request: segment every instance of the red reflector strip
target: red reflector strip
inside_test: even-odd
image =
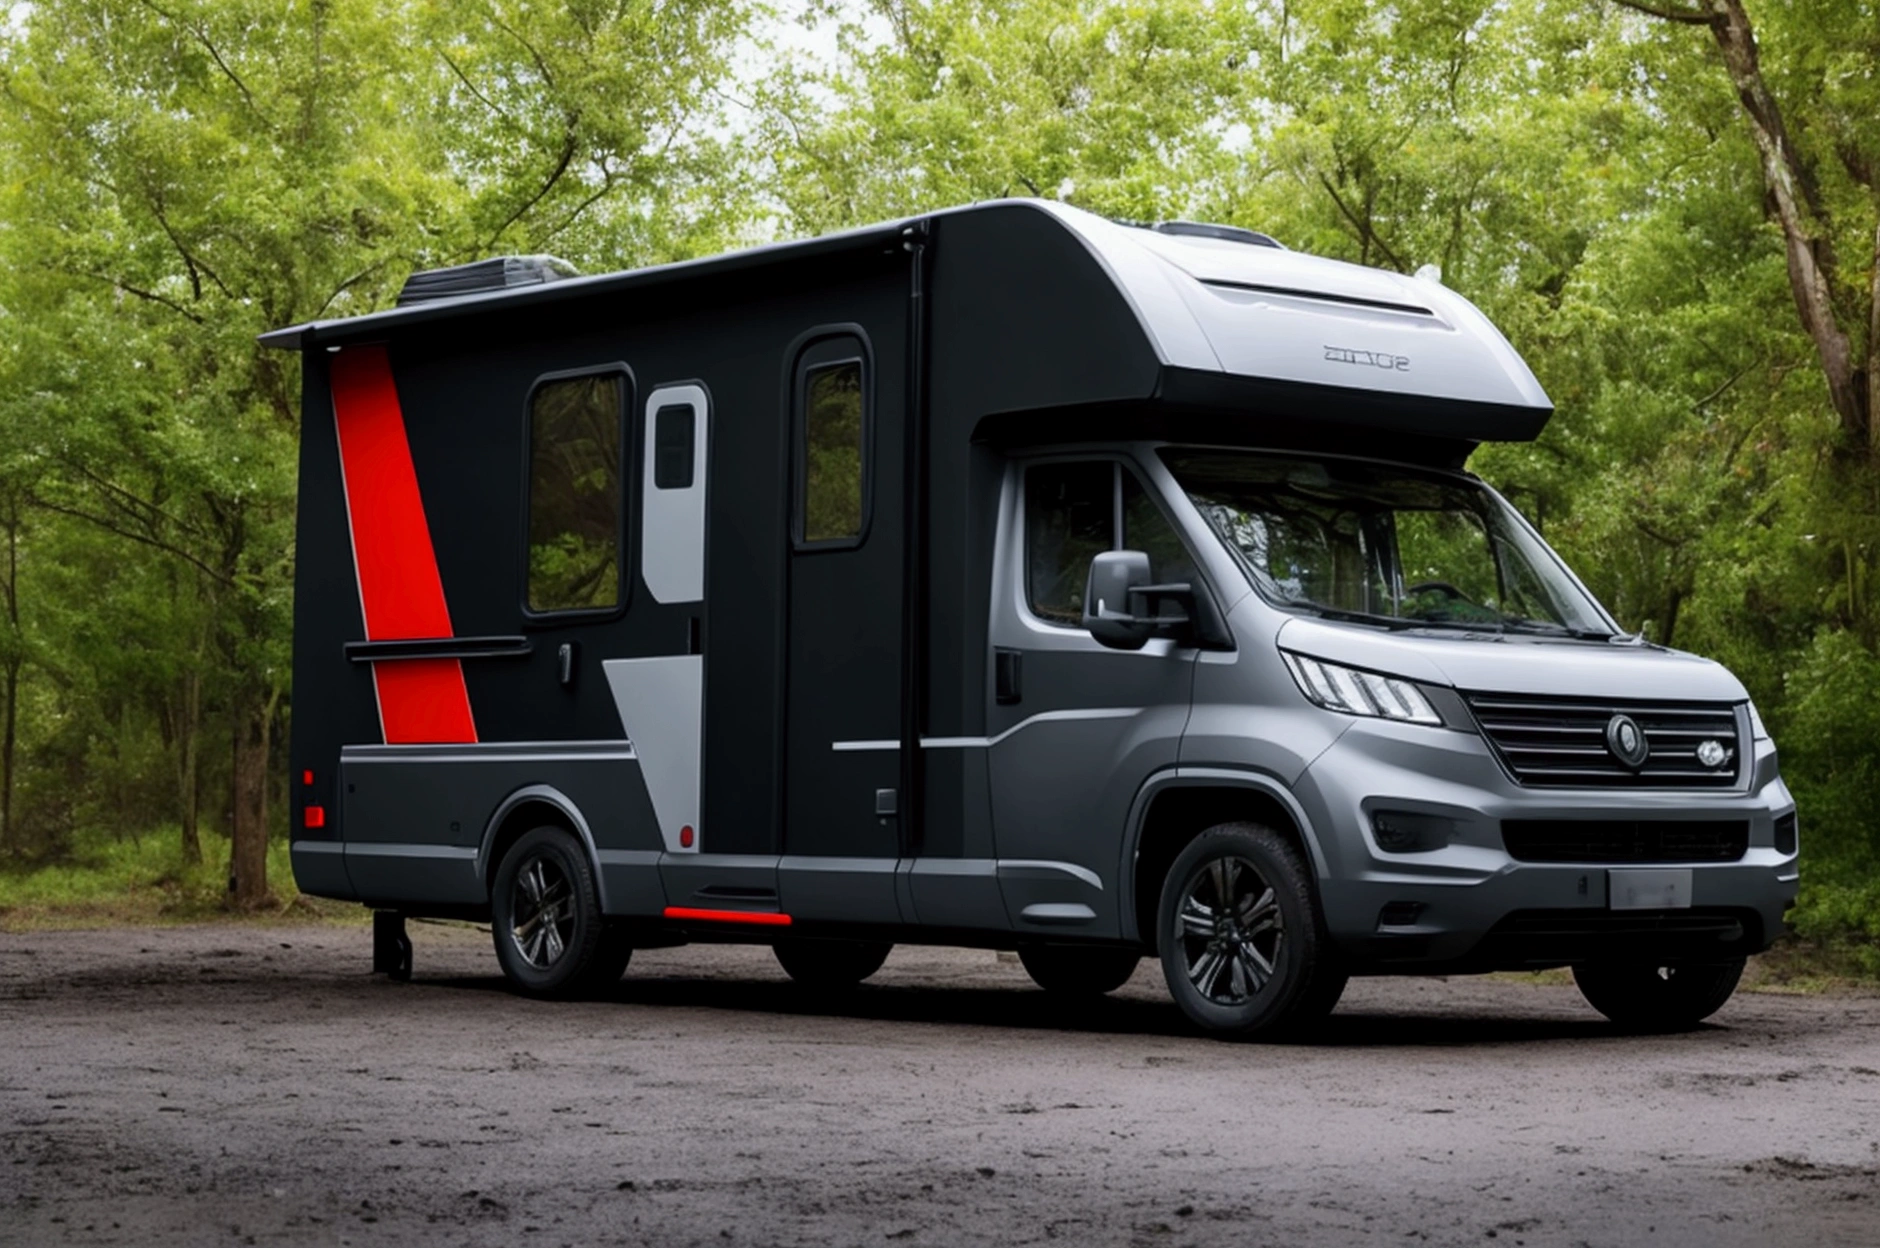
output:
[[[304,826],[308,828],[324,828],[326,821],[324,807],[316,805],[309,805],[304,808]]]
[[[333,357],[330,376],[344,487],[366,639],[372,641],[451,637],[453,632],[394,379],[383,346],[350,347]],[[373,665],[384,739],[388,743],[474,742],[478,740],[460,661],[451,659]]]
[[[664,909],[664,917],[669,920],[735,923],[768,926],[789,926],[793,923],[790,915],[774,912],[757,912],[669,907]]]

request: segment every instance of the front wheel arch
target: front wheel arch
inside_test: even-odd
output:
[[[1213,826],[1234,821],[1264,824],[1290,841],[1309,866],[1314,899],[1323,907],[1320,883],[1328,874],[1327,863],[1311,823],[1290,791],[1275,779],[1260,773],[1221,769],[1184,768],[1152,775],[1141,787],[1131,807],[1119,875],[1123,892],[1119,909],[1123,939],[1139,942],[1151,956],[1159,953],[1156,917],[1163,881],[1175,859],[1192,840]]]

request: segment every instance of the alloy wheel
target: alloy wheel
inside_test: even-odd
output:
[[[1261,993],[1278,974],[1286,932],[1276,892],[1252,861],[1234,854],[1215,858],[1194,876],[1177,912],[1174,936],[1181,945],[1188,979],[1201,996],[1220,1006],[1240,1006]]]
[[[575,901],[571,882],[559,864],[547,855],[539,855],[525,863],[515,877],[511,895],[511,936],[517,951],[530,967],[546,971],[561,958],[572,938],[575,921]]]

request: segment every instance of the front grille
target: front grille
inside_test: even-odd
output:
[[[1729,705],[1712,703],[1632,702],[1567,698],[1544,698],[1488,693],[1467,693],[1466,698],[1489,742],[1520,784],[1531,787],[1664,787],[1729,788],[1737,784],[1741,763],[1736,710]],[[1643,731],[1651,751],[1643,765],[1634,771],[1613,755],[1606,743],[1606,727],[1615,714],[1629,715]],[[1707,767],[1696,758],[1699,744],[1714,739],[1727,751],[1726,760],[1718,767]]]
[[[1748,821],[1601,820],[1507,820],[1501,826],[1508,855],[1519,861],[1542,863],[1591,863],[1606,864],[1735,862],[1747,852],[1749,833]]]

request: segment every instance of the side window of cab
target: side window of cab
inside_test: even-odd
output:
[[[1039,620],[1065,627],[1080,627],[1091,559],[1103,551],[1129,549],[1149,554],[1152,578],[1156,583],[1193,582],[1198,574],[1192,557],[1175,529],[1133,469],[1114,459],[1031,465],[1025,473],[1025,577],[1027,606]]]

